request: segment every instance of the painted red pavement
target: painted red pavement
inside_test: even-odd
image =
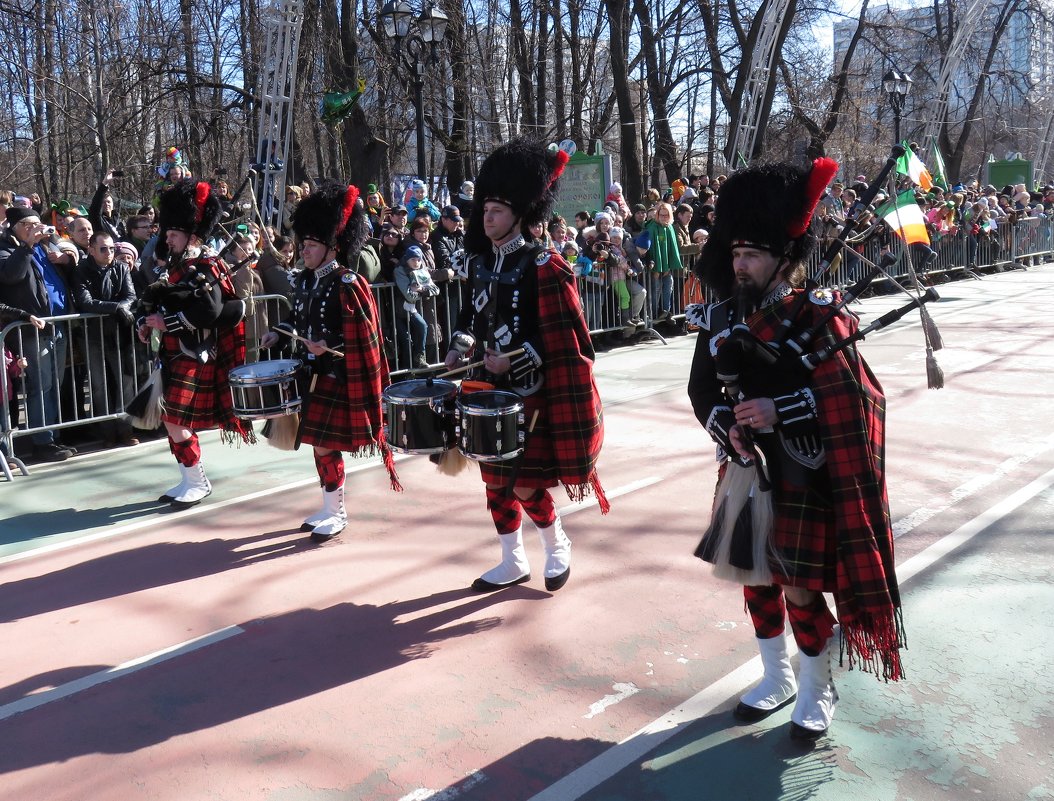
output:
[[[0,782],[3,799],[65,801],[222,799],[226,801],[324,801],[424,799],[427,791],[459,785],[478,801],[526,800],[755,655],[739,589],[714,582],[691,553],[706,519],[714,484],[713,447],[692,416],[682,386],[608,408],[602,479],[612,496],[612,513],[604,519],[594,505],[571,512],[564,523],[575,545],[572,580],[556,595],[543,591],[541,548],[528,521],[525,530],[536,578],[520,587],[482,597],[465,588],[497,559],[497,544],[477,479],[441,477],[423,457],[400,462],[403,494],[392,494],[380,469],[351,474],[348,490],[352,521],[340,539],[318,548],[296,529],[319,501],[318,488],[297,489],[192,517],[160,516],[153,528],[0,566],[0,614],[4,635],[0,706],[222,629],[239,627],[226,639],[0,721]],[[1005,413],[1004,391],[1027,399],[1034,412],[1042,394],[1026,364],[1051,355],[1039,332],[1004,330],[1020,354],[1011,357],[962,318],[941,327],[961,350],[941,352],[953,391],[926,392],[916,333],[879,340],[866,351],[891,395],[890,479],[895,521],[918,519],[898,545],[900,559],[912,555],[971,512],[956,493],[963,484],[1001,469],[1024,482],[1036,472],[1026,449],[1043,453],[1053,445],[1025,423],[965,429],[955,418],[971,406],[989,416]],[[681,351],[685,378],[691,345],[674,343]],[[996,484],[978,489],[980,499],[1001,489]]]

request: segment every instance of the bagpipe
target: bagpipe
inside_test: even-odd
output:
[[[922,315],[927,352],[927,373],[931,389],[943,386],[943,376],[931,353],[944,345],[924,305],[940,298],[934,289],[913,295],[894,281],[912,300],[842,338],[832,337],[829,324],[866,290],[879,274],[887,274],[898,258],[889,251],[864,276],[838,296],[821,286],[833,263],[850,238],[904,149],[898,144],[877,177],[853,205],[838,236],[826,247],[817,276],[807,281],[803,291],[790,302],[771,339],[757,336],[746,321],[753,310],[742,293],[737,297],[736,310],[726,338],[715,348],[715,373],[732,408],[753,396],[754,375],[768,398],[789,394],[810,384],[810,374],[836,354],[897,321],[917,307]],[[772,486],[783,476],[793,475],[806,482],[808,472],[823,463],[822,443],[816,443],[814,468],[808,468],[809,458],[788,458],[785,439],[771,430],[756,431],[739,425],[739,436],[754,458],[745,460],[732,449],[717,489],[712,519],[694,554],[713,565],[714,576],[749,586],[773,583],[773,567],[779,570],[780,559],[770,543],[773,515]],[[810,322],[802,323],[806,304],[824,304],[824,311],[810,314]]]

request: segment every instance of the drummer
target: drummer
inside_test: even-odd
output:
[[[295,355],[302,360],[307,374],[298,441],[311,444],[323,494],[323,507],[305,520],[301,530],[311,532],[311,540],[322,543],[338,535],[347,525],[343,450],[356,455],[382,455],[393,490],[401,490],[390,451],[384,436],[381,407],[382,390],[388,382],[388,368],[381,346],[379,317],[368,282],[347,267],[355,262],[369,234],[368,219],[357,188],[328,182],[299,202],[292,218],[292,228],[298,240],[304,268],[294,279],[293,308],[289,318],[277,327],[296,338]],[[279,343],[279,333],[269,332],[260,341],[264,349]]]
[[[524,511],[539,531],[545,555],[545,587],[552,592],[564,586],[570,575],[571,543],[564,531],[549,489],[562,483],[574,501],[595,491],[602,513],[609,509],[595,468],[603,437],[601,404],[592,373],[594,354],[571,267],[561,257],[530,237],[529,228],[548,221],[558,179],[569,154],[522,138],[503,145],[484,161],[475,184],[476,204],[465,235],[471,302],[463,305],[445,364],[452,369],[465,357],[485,362],[467,377],[522,397],[527,421],[535,420],[522,457],[503,462],[481,462],[488,506],[501,543],[502,561],[476,579],[471,588],[484,593],[529,581],[531,574],[522,539],[521,518]]]

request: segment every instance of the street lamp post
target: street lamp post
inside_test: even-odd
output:
[[[882,82],[883,88],[888,96],[894,115],[894,126],[895,144],[899,144],[901,140],[901,117],[907,96],[910,91],[913,81],[907,73],[900,72],[894,68],[890,69],[883,77]]]
[[[427,183],[425,160],[425,134],[423,100],[423,92],[425,69],[424,57],[427,49],[429,63],[437,64],[437,47],[444,38],[448,21],[447,15],[429,3],[417,19],[415,29],[411,31],[414,11],[405,0],[388,0],[378,14],[384,34],[392,43],[392,54],[413,78],[417,147],[417,175]]]

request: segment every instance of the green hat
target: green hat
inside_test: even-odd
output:
[[[369,183],[367,186],[367,194],[373,194],[378,193],[377,185],[373,183]]]

